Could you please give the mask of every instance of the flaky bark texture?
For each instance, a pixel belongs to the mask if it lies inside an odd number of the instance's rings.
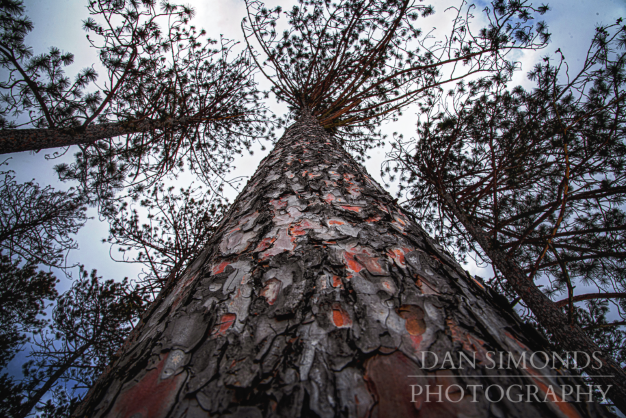
[[[490,291],[469,276],[423,232],[313,118],[303,117],[286,132],[240,195],[205,251],[178,281],[167,286],[120,351],[120,357],[92,389],[75,415],[95,417],[380,417],[578,417],[605,416],[604,410],[592,402],[574,403],[549,389],[582,383],[555,369],[527,366],[526,370],[488,369],[488,351],[510,352],[515,359],[542,348],[539,338],[522,327],[515,313],[497,305]],[[507,388],[515,395],[526,392],[523,385],[538,387],[537,397],[528,402],[488,402],[483,389],[477,389],[475,401],[468,390],[461,399],[459,386],[492,384]],[[459,352],[478,359],[475,369],[465,361],[458,370],[442,363],[443,368],[429,370],[421,363],[421,352],[436,352],[441,360],[449,352],[458,367]],[[417,385],[431,385],[431,393],[438,384],[449,397],[441,402],[418,395]]]

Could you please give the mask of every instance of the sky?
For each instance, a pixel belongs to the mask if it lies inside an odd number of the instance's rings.
[[[514,76],[513,85],[531,86],[526,79],[526,73],[544,56],[554,56],[555,49],[560,48],[570,65],[571,71],[575,71],[577,63],[581,63],[597,24],[611,24],[620,16],[626,16],[626,0],[557,0],[548,2],[551,9],[544,17],[552,34],[552,42],[546,49],[522,53],[517,57],[522,67]],[[97,62],[96,52],[87,43],[81,22],[88,17],[85,0],[25,0],[27,14],[34,23],[34,30],[26,39],[36,53],[45,52],[51,45],[75,54],[75,62],[66,71],[70,75]],[[81,248],[70,255],[70,261],[85,264],[88,269],[96,268],[105,278],[137,277],[139,266],[110,261],[110,246],[100,241],[107,236],[108,226],[98,221],[96,212],[92,209],[89,214],[93,217],[76,237]],[[207,30],[209,37],[216,39],[221,35],[231,39],[242,41],[241,21],[246,15],[244,0],[189,0],[184,3],[192,6],[196,12],[192,24]],[[61,184],[55,177],[52,167],[59,162],[46,159],[47,150],[37,154],[29,153],[13,154],[8,167],[15,171],[19,182],[34,179],[42,185],[49,184],[58,188],[67,188],[68,184]],[[443,29],[453,14],[445,8],[461,2],[447,0],[433,3],[436,15],[423,21],[422,28],[425,32],[432,28]],[[383,133],[400,132],[407,138],[413,137],[418,116],[416,110],[409,108],[397,122],[383,126]],[[264,153],[257,146],[254,155],[242,155],[235,162],[236,169],[230,174],[234,177],[252,175],[261,159],[271,150],[271,144]],[[380,166],[385,158],[385,148],[372,151],[371,158],[365,165],[372,176],[380,182]],[[483,270],[471,264],[464,267],[472,273],[488,277],[492,274],[489,269]],[[286,107],[270,99],[269,107],[279,116],[284,114]],[[176,181],[176,186],[185,187],[194,179],[184,175]],[[266,1],[267,6],[281,5],[288,8],[294,1]],[[487,3],[483,0],[477,0],[476,17]],[[238,190],[227,190],[227,197],[232,201]],[[259,74],[258,79],[262,88],[268,87]],[[70,158],[74,151],[70,149],[66,158]]]

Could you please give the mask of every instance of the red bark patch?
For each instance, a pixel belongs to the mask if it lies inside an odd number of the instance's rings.
[[[485,287],[477,280],[472,276],[470,274],[470,276],[475,283],[481,288],[484,290],[485,290]]]
[[[389,355],[377,355],[367,360],[365,364],[366,370],[365,379],[368,383],[370,390],[378,401],[377,408],[373,415],[382,418],[402,418],[421,417],[417,404],[412,403],[412,390],[411,385],[416,383],[415,379],[408,377],[410,375],[417,375],[422,374],[418,366],[398,350]]]
[[[395,286],[394,286],[388,281],[384,281],[383,280],[382,285],[385,289],[391,293],[394,293],[395,291]]]
[[[333,275],[332,280],[332,286],[336,288],[339,287],[339,288],[343,288],[343,284],[340,276]]]
[[[227,313],[222,315],[218,323],[214,328],[211,334],[214,336],[223,336],[227,330],[231,327],[237,318],[236,314],[231,313]]]
[[[461,343],[465,351],[474,353],[475,358],[479,360],[482,364],[487,364],[488,350],[484,347],[486,342],[469,333],[464,329],[460,327],[449,317],[446,322],[451,334],[453,341],[456,342]]]
[[[408,253],[412,251],[412,249],[404,247],[400,248],[394,248],[390,249],[387,253],[395,262],[398,266],[402,268],[406,268],[405,255],[407,253]]]
[[[185,380],[185,373],[181,373],[166,379],[160,379],[159,377],[164,366],[169,353],[159,362],[156,368],[150,371],[136,384],[119,395],[111,411],[112,416],[120,418],[128,418],[132,417],[139,418],[160,418],[166,416],[177,398],[177,394]]]
[[[375,272],[383,271],[378,258],[373,256],[370,250],[366,248],[362,248],[357,246],[344,251],[344,258],[348,269],[358,274],[364,267],[373,274],[378,274]]]
[[[342,209],[347,210],[355,212],[359,212],[363,209],[360,207],[356,206],[352,206],[342,205],[341,208],[344,208]]]
[[[345,311],[339,303],[334,303],[332,307],[332,320],[336,327],[341,328],[348,328],[352,326],[352,322],[349,315],[347,311]]]
[[[422,291],[422,293],[426,295],[429,294],[439,295],[437,288],[421,276],[417,275],[417,280],[415,283],[418,288]]]
[[[297,224],[299,225],[295,225],[290,228],[290,234],[293,236],[299,236],[306,235],[306,232],[301,225]]]
[[[264,238],[257,246],[254,251],[256,252],[260,252],[265,250],[270,247],[273,242],[274,242],[276,238],[274,237],[267,237],[269,238]]]
[[[406,226],[406,223],[408,220],[404,215],[398,212],[398,213],[394,215],[394,219],[401,224],[401,225]]]
[[[329,193],[324,197],[324,200],[325,202],[330,204],[334,199],[335,201],[335,196],[333,194]]]
[[[344,252],[344,256],[346,263],[347,267],[351,270],[356,273],[359,273],[362,269],[363,267],[356,261],[354,257],[357,251],[359,251],[354,248],[351,249]]]
[[[311,229],[318,229],[322,226],[316,222],[312,222],[306,219],[305,219],[301,221],[296,225],[292,226],[290,229],[290,234],[293,236],[301,236],[306,234],[306,230]]]
[[[438,372],[434,375],[419,377],[424,375],[420,368],[400,351],[396,351],[389,355],[378,355],[371,358],[365,363],[366,371],[365,378],[371,391],[379,402],[371,415],[380,418],[428,418],[459,417],[476,418],[484,416],[484,411],[478,411],[475,404],[471,403],[471,395],[460,399],[461,391],[455,391],[452,385],[456,383],[455,377],[448,371]],[[433,389],[437,384],[441,386],[443,395],[440,401],[436,394],[427,399],[424,392],[414,399],[411,385],[423,386],[427,384]],[[446,391],[448,392],[449,400],[445,397]]]
[[[279,294],[282,287],[282,282],[277,279],[273,278],[265,281],[265,286],[260,293],[260,296],[264,297],[269,305],[273,305],[277,299]]]
[[[416,353],[420,351],[420,346],[423,339],[422,335],[410,335],[408,336],[411,342],[411,344]]]
[[[407,331],[410,335],[415,336],[422,335],[426,330],[426,325],[424,319],[424,311],[419,306],[413,305],[401,305],[397,310],[398,315],[405,320],[405,327]]]
[[[277,210],[281,209],[286,208],[287,204],[287,202],[282,199],[276,199],[274,200],[270,200],[270,204]]]
[[[528,373],[536,386],[544,393],[544,397],[538,396],[539,399],[544,399],[556,403],[553,406],[557,407],[567,418],[581,418],[581,416],[575,408],[568,402],[561,398],[558,394],[559,391],[551,390],[549,389],[550,383],[546,384],[543,376],[531,367],[523,369]]]
[[[330,225],[344,225],[345,223],[345,222],[337,220],[329,220],[328,223]]]
[[[225,267],[229,265],[230,263],[227,261],[222,261],[221,263],[214,267],[213,266],[212,273],[215,275],[222,273],[224,271]]]
[[[383,265],[380,258],[367,255],[363,254],[356,254],[355,256],[356,260],[368,270],[371,274],[376,275],[384,275],[388,274],[387,269]]]
[[[366,222],[371,223],[380,221],[382,218],[382,216],[380,215],[376,215],[371,217],[370,217],[366,219]]]

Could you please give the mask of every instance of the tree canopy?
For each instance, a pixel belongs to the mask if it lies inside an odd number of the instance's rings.
[[[67,415],[71,407],[83,397],[85,392],[104,371],[131,330],[136,319],[145,307],[144,302],[137,291],[132,289],[127,278],[121,281],[105,280],[97,276],[95,269],[90,273],[81,267],[79,277],[75,280],[70,289],[59,297],[53,310],[51,323],[33,338],[33,344],[28,356],[30,360],[23,365],[24,379],[12,387],[12,399],[21,399],[19,408],[10,404],[5,406],[20,411],[13,416],[25,417],[36,407],[47,416]],[[53,395],[47,400],[43,398],[49,391]]]
[[[290,10],[283,11],[281,7],[267,10],[261,1],[247,1],[248,17],[242,24],[248,45],[261,71],[272,82],[272,92],[295,112],[310,111],[322,125],[347,141],[348,146],[360,152],[376,143],[373,138],[383,120],[397,116],[402,109],[424,97],[433,88],[474,74],[491,73],[510,73],[516,65],[509,57],[511,51],[522,49],[537,49],[546,45],[549,38],[546,25],[533,19],[547,11],[547,6],[535,7],[527,1],[497,0],[483,10],[488,25],[475,32],[472,14],[475,6],[462,2],[460,6],[451,8],[457,13],[447,34],[422,32],[418,25],[421,19],[433,13],[435,9],[412,0],[376,1],[347,0],[336,2],[321,0],[302,0]],[[286,16],[288,27],[281,35],[277,29],[281,16]],[[261,53],[255,52],[251,38],[260,45]]]
[[[0,252],[12,259],[19,258],[35,264],[58,267],[64,267],[67,254],[70,250],[78,248],[73,236],[83,226],[87,219],[86,212],[86,200],[84,196],[72,188],[66,191],[58,191],[49,186],[41,187],[33,181],[20,184],[15,181],[14,172],[0,172],[0,221]]]

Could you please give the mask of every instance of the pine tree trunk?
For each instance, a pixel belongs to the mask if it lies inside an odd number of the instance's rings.
[[[606,410],[594,403],[563,394],[560,385],[585,385],[565,372],[545,367],[540,354],[530,364],[531,353],[544,349],[540,337],[523,326],[513,311],[497,304],[491,291],[472,278],[416,225],[394,202],[314,119],[306,116],[291,126],[245,187],[204,252],[177,281],[167,285],[119,353],[119,358],[89,392],[74,416],[105,417],[391,417],[579,417],[606,416]],[[525,370],[507,369],[507,360],[518,360],[527,359]],[[500,388],[509,393],[500,402]],[[493,351],[509,353],[500,359]]]
[[[93,124],[86,127],[41,129],[8,129],[0,130],[0,154],[28,151],[37,151],[44,149],[57,148],[74,145],[90,144],[100,140],[136,133],[147,132],[153,130],[172,129],[189,123],[198,122],[192,118],[182,118],[180,119],[131,121],[124,122]]]

